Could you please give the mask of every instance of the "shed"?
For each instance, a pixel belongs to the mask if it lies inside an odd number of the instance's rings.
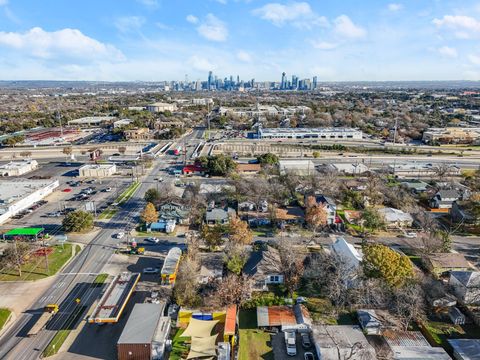
[[[358,309],[357,314],[360,325],[365,333],[368,335],[379,335],[381,330],[381,324],[375,311],[375,310]]]
[[[257,306],[257,327],[274,327],[289,326],[293,326],[297,324],[295,314],[292,307],[286,306]]]
[[[449,317],[453,324],[457,325],[461,325],[465,324],[466,317],[465,316],[457,307],[453,306],[454,307],[450,307],[448,311]]]

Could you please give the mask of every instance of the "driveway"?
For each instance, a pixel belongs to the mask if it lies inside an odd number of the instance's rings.
[[[304,353],[307,351],[314,353],[314,349],[313,344],[310,349],[306,350],[302,347],[300,334],[296,333],[296,340],[297,356],[288,356],[286,350],[284,334],[283,332],[280,332],[272,335],[272,347],[274,355],[274,360],[304,360]]]

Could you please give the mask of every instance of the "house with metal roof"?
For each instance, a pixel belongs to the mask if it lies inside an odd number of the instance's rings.
[[[453,189],[444,189],[440,190],[434,195],[430,201],[430,207],[435,208],[439,209],[440,208],[449,209],[451,208],[453,203],[461,198],[461,194],[457,190]]]
[[[480,271],[453,271],[450,273],[449,284],[453,290],[455,295],[460,302],[464,304],[471,305],[480,305]]]
[[[443,348],[437,347],[431,347],[426,338],[418,331],[406,331],[384,330],[382,335],[393,355],[393,360],[451,360],[451,357],[447,354]]]
[[[480,351],[480,339],[448,339],[449,344],[453,347],[453,355],[455,360],[474,360],[479,359]]]
[[[144,359],[151,359],[160,360],[165,359],[165,353],[167,340],[170,332],[170,327],[171,321],[169,317],[162,317],[165,306],[165,302],[160,304],[142,303],[135,304],[121,335],[117,342],[117,354],[119,360]]]
[[[392,228],[399,228],[410,227],[413,222],[413,218],[410,214],[398,209],[387,207],[383,208],[377,210],[380,215],[384,220],[387,227]]]
[[[379,335],[381,331],[381,323],[375,311],[376,310],[361,309],[357,310],[357,315],[360,325],[365,333],[368,335]]]

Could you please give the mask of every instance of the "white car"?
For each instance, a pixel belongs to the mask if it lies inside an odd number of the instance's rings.
[[[125,234],[124,232],[120,232],[118,233],[114,236],[118,239],[122,239],[125,235]]]
[[[144,268],[143,271],[144,274],[155,274],[159,272],[159,269],[158,268],[146,267],[148,268]]]
[[[404,237],[409,238],[417,238],[417,233],[413,232],[405,232],[403,235]]]
[[[111,187],[107,187],[105,190],[105,192],[111,192],[112,190],[112,188]]]
[[[159,243],[160,240],[158,238],[154,237],[149,237],[151,238],[146,238],[145,241],[155,243],[155,244]]]

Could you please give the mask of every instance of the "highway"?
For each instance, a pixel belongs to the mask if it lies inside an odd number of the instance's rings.
[[[89,308],[98,296],[98,288],[92,287],[91,285],[96,276],[108,262],[119,244],[113,235],[127,228],[134,228],[138,221],[138,216],[144,205],[143,195],[151,186],[160,171],[168,167],[170,160],[179,158],[163,155],[155,160],[153,168],[141,179],[142,185],[130,199],[122,205],[114,217],[105,223],[98,223],[102,228],[96,237],[63,269],[62,273],[57,275],[57,281],[35,301],[30,310],[20,315],[3,335],[0,340],[0,359],[23,360],[29,360],[39,358],[43,350],[50,342],[58,329],[64,329],[75,324],[69,324],[71,315],[78,306],[85,306]],[[51,303],[59,303],[59,313],[55,315],[43,330],[34,337],[29,338],[25,337],[28,331],[40,315],[45,305]],[[195,129],[173,145],[186,144],[196,145],[203,136],[203,129]],[[187,147],[187,158],[191,155],[192,147]],[[75,299],[81,299],[78,305]]]

